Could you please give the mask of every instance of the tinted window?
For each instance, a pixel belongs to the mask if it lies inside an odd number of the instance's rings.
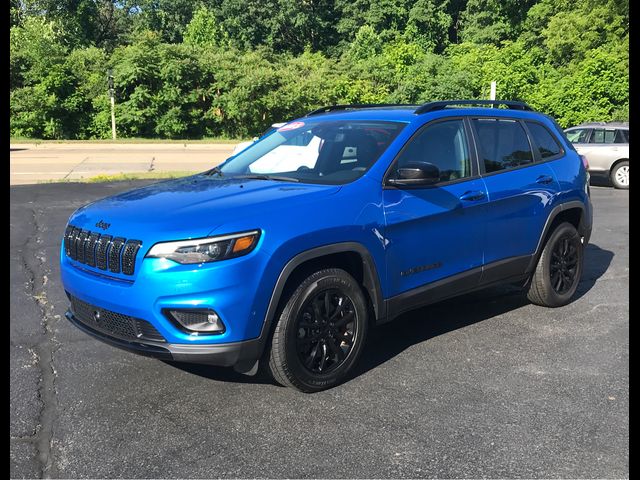
[[[537,147],[542,159],[545,159],[561,153],[561,147],[547,128],[542,125],[537,123],[527,122],[527,126],[533,138],[534,143]]]
[[[400,155],[395,168],[400,168],[411,162],[426,162],[437,166],[440,171],[440,181],[445,182],[467,177],[471,175],[470,161],[463,121],[459,120],[450,120],[441,122],[428,126],[414,137]]]
[[[474,123],[478,136],[479,152],[487,173],[528,164],[534,161],[527,135],[519,122],[511,120],[481,119],[475,119]]]
[[[564,132],[571,143],[586,143],[589,135],[590,129],[575,129]]]
[[[628,140],[627,135],[628,131],[620,129],[621,130],[616,130],[616,134],[614,139],[614,143],[628,143]]]
[[[616,136],[616,130],[610,129],[604,130],[606,129],[594,129],[593,133],[590,139],[589,143],[600,143],[609,144],[613,143]],[[618,141],[614,143],[619,143]]]

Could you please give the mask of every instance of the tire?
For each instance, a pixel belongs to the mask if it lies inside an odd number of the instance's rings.
[[[368,310],[366,300],[358,282],[342,269],[325,269],[314,273],[305,279],[290,296],[280,315],[273,334],[269,351],[267,369],[276,382],[284,386],[291,387],[303,392],[315,392],[335,386],[346,376],[359,357],[366,338],[368,323]]]
[[[611,171],[610,175],[610,179],[613,185],[617,189],[629,189],[629,161],[621,161],[614,166]]]
[[[569,303],[576,290],[579,283],[583,268],[584,252],[584,246],[576,229],[572,224],[565,222],[557,226],[549,238],[541,254],[531,280],[527,294],[527,298],[534,304],[547,307],[559,307]]]

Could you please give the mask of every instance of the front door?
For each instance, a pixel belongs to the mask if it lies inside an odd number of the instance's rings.
[[[387,281],[390,295],[394,296],[455,275],[468,273],[463,283],[467,286],[475,285],[479,279],[483,256],[485,207],[487,202],[487,194],[483,181],[478,177],[476,165],[471,156],[469,125],[461,118],[448,119],[429,123],[409,140],[392,167],[387,178],[397,178],[397,170],[411,161],[428,162],[439,168],[440,182],[430,186],[408,187],[385,186],[383,197],[386,222],[387,258]]]

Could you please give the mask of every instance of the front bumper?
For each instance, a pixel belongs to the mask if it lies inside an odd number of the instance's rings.
[[[164,360],[213,365],[225,367],[234,366],[237,371],[248,372],[253,369],[262,352],[262,343],[260,339],[256,339],[238,342],[213,345],[189,344],[174,344],[146,341],[128,341],[108,335],[95,329],[84,323],[72,313],[69,309],[65,315],[68,320],[81,330],[99,340],[115,347],[139,354]]]

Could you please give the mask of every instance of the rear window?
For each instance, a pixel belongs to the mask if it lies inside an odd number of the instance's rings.
[[[627,130],[619,129],[620,130],[616,130],[616,135],[614,141],[614,143],[620,143],[618,144],[628,143],[628,132]]]
[[[550,158],[559,154],[563,151],[555,138],[547,128],[540,124],[531,122],[526,122],[528,128],[531,134],[533,141],[537,148],[542,159]]]
[[[533,162],[533,157],[528,138],[521,124],[515,120],[495,119],[486,119],[482,118],[473,120],[478,137],[480,154],[487,173],[525,165]]]

